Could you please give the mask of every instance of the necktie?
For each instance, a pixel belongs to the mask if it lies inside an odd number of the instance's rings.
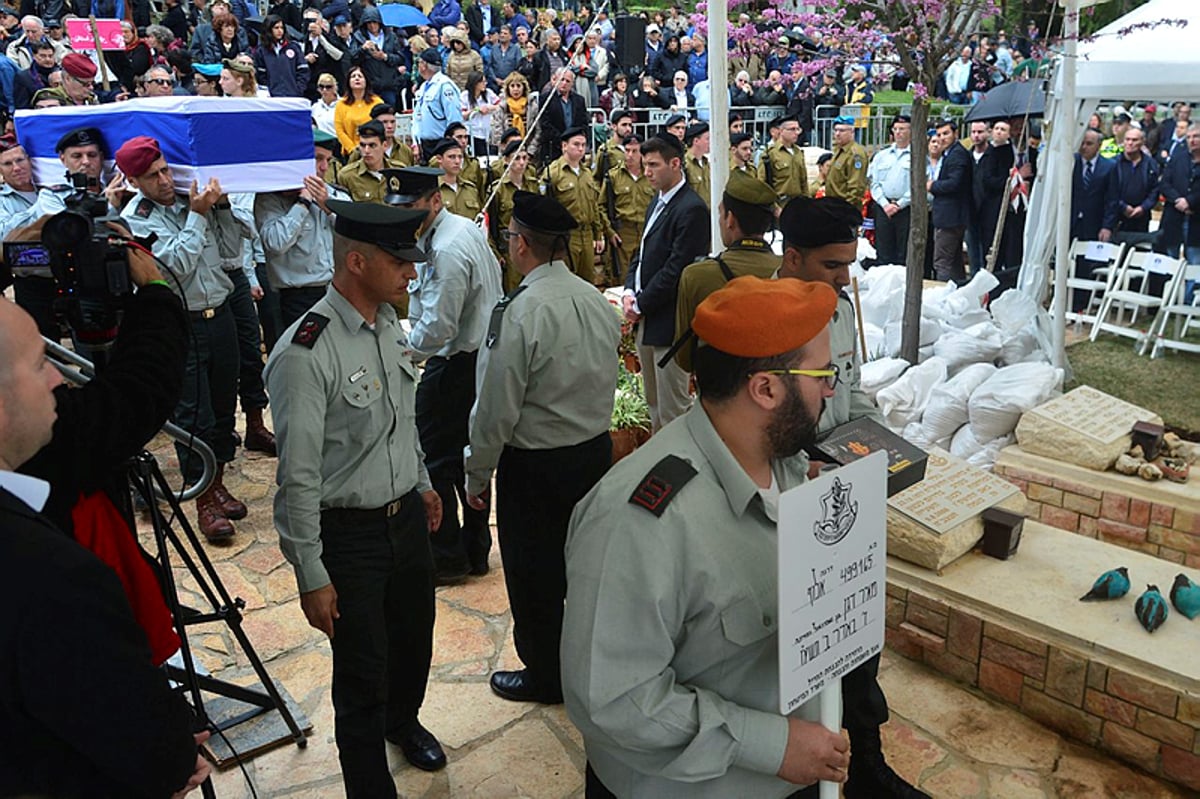
[[[1090,161],[1085,164],[1082,183],[1084,191],[1087,192],[1090,188],[1092,177],[1093,163]]]

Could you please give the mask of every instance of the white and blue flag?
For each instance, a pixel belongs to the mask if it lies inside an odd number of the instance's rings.
[[[111,104],[16,111],[15,121],[18,140],[32,159],[35,183],[44,186],[65,183],[63,166],[54,148],[60,137],[78,128],[93,127],[100,131],[106,144],[106,164],[111,170],[114,153],[126,141],[143,134],[157,139],[165,159],[171,167],[177,187],[184,189],[194,180],[201,186],[215,176],[225,193],[282,191],[302,188],[304,177],[315,172],[310,103],[301,98],[218,98],[181,96],[137,99]]]

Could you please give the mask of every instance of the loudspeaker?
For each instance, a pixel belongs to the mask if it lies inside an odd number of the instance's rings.
[[[634,70],[641,71],[645,66],[645,54],[646,22],[643,18],[634,16],[618,16],[615,20],[615,31],[617,39],[617,45],[616,54],[619,64],[627,74]],[[630,90],[636,87],[631,80]]]

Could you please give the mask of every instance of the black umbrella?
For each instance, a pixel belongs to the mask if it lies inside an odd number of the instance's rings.
[[[1040,117],[1044,114],[1046,99],[1045,85],[1041,79],[1022,82],[1009,82],[996,87],[987,92],[982,99],[970,109],[964,118],[964,122],[983,121],[991,121],[1025,116]]]

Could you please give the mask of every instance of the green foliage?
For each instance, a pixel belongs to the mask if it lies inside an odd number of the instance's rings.
[[[614,397],[614,404],[610,426],[611,430],[634,428],[649,429],[651,424],[649,410],[645,397],[643,384],[641,375],[628,371],[622,363],[619,367],[618,381]]]
[[[1200,385],[1200,356],[1184,352],[1168,352],[1165,356],[1152,360],[1144,356],[1138,356],[1130,339],[1103,335],[1095,342],[1083,341],[1069,347],[1066,354],[1074,370],[1074,378],[1067,389],[1084,384],[1158,413],[1170,428],[1200,434],[1200,406],[1196,401],[1196,386]]]

